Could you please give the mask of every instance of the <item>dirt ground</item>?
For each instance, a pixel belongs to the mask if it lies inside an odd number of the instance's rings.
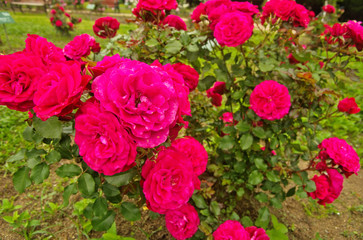
[[[286,200],[283,204],[283,208],[279,210],[273,209],[271,211],[278,216],[279,221],[283,222],[289,229],[289,239],[304,240],[321,240],[319,239],[330,240],[363,239],[363,174],[356,176],[354,175],[344,182],[344,188],[339,198],[331,205],[326,208],[322,207],[307,199],[297,199],[293,197]],[[62,197],[61,192],[54,190],[62,184],[53,173],[48,180],[49,183],[37,186],[33,186],[26,190],[24,194],[19,194],[14,190],[11,177],[1,175],[0,193],[1,199],[14,199],[14,205],[22,205],[23,209],[17,210],[20,212],[26,209],[32,214],[39,214],[41,212],[40,203],[40,196],[43,191],[43,203],[52,202],[62,204]],[[116,217],[117,231],[121,236],[131,236],[138,240],[147,239],[142,230],[149,234],[156,232],[149,238],[152,240],[167,240],[172,238],[166,229],[163,217],[161,216],[155,219],[151,218],[145,208],[142,213],[142,220],[132,223]],[[50,239],[88,239],[78,232],[75,225],[76,217],[72,215],[72,209],[69,207],[62,212],[58,212],[52,216],[46,216],[39,229],[48,227],[47,231],[53,233],[55,237]],[[1,218],[4,216],[13,214],[11,212],[1,214],[0,225],[0,240],[17,240],[24,239],[24,237],[12,231],[12,227]],[[101,237],[103,233],[97,232],[94,233],[90,232],[89,237]],[[71,196],[71,202],[81,198],[78,196]],[[44,239],[44,235],[36,235],[36,239]],[[40,219],[39,215],[34,217]]]

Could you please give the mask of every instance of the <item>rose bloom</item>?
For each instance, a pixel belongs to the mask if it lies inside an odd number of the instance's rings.
[[[192,91],[196,89],[198,85],[199,79],[199,75],[197,71],[192,67],[188,65],[181,63],[174,63],[176,64],[172,64],[172,66],[176,72],[177,71],[180,75],[181,74],[184,80],[185,84],[189,89],[189,91]]]
[[[0,55],[0,105],[4,105],[11,109],[19,111],[28,111],[34,107],[33,98],[38,86],[39,79],[46,73],[47,69],[42,60],[39,56],[34,55],[27,53],[18,52],[10,55]]]
[[[201,21],[200,17],[203,15],[206,15],[206,5],[204,3],[200,3],[193,11],[191,15],[190,14],[190,18],[194,21],[193,22],[197,23]]]
[[[74,26],[72,22],[69,22],[67,23],[70,28],[73,29],[73,25]]]
[[[33,108],[37,116],[44,121],[53,116],[64,116],[72,112],[74,108],[78,107],[80,103],[80,99],[83,92],[91,77],[86,75],[81,76],[81,65],[77,62],[69,61],[65,63],[55,63],[50,67],[49,72],[43,75],[39,81],[36,93],[34,95],[34,102],[36,106]]]
[[[266,80],[255,87],[251,94],[250,99],[251,108],[257,115],[263,119],[271,120],[275,120],[283,118],[289,111],[291,104],[291,98],[289,94],[288,90],[284,85],[280,84],[275,81],[271,80]]]
[[[340,101],[339,100],[338,109],[341,112],[347,112],[349,114],[355,114],[359,112],[360,110],[360,109],[355,101],[355,98],[351,97],[353,98],[346,98]]]
[[[166,212],[165,217],[166,226],[171,235],[178,240],[183,240],[191,237],[197,232],[200,221],[197,212],[193,206],[189,204],[186,204],[175,210],[171,210]]]
[[[26,46],[23,52],[29,53],[30,54],[39,56],[42,60],[44,64],[49,66],[50,65],[55,62],[65,62],[66,60],[63,54],[62,49],[56,46],[52,43],[47,41],[47,39],[34,34],[29,34],[26,36],[28,36],[26,40],[25,39]]]
[[[171,147],[176,149],[180,152],[186,157],[190,159],[193,165],[193,169],[194,173],[198,176],[205,172],[208,160],[208,154],[205,149],[204,146],[195,139],[193,137],[187,136],[188,137],[181,138],[176,140],[172,142]]]
[[[348,21],[347,26],[349,35],[353,41],[358,51],[362,51],[363,47],[363,26],[361,26],[361,22],[352,21]]]
[[[324,139],[321,144],[318,145],[319,148],[331,158],[334,164],[339,165],[342,169],[344,173],[348,173],[345,175],[356,174],[360,171],[360,164],[358,155],[351,145],[349,145],[345,140],[333,137],[333,138]]]
[[[217,228],[217,229],[213,234],[214,240],[227,240],[225,239],[234,240],[250,240],[250,235],[238,221],[232,220],[227,220]]]
[[[322,10],[328,13],[335,13],[335,11],[336,11],[334,6],[328,4],[324,6],[323,5]]]
[[[91,50],[91,49],[96,43],[95,39],[91,36],[87,34],[80,34],[82,35],[75,36],[73,40],[68,43],[63,49],[63,52],[65,56],[71,59],[78,61],[80,61],[82,57],[86,57],[90,54]]]
[[[343,181],[344,179],[342,175],[335,169],[327,169],[326,171],[328,175],[324,174],[323,174],[319,176],[315,175],[312,180],[313,181],[315,182],[316,187],[316,191],[307,194],[312,198],[315,199],[319,199],[318,203],[325,206],[327,202],[328,203],[331,203],[336,199],[338,198],[342,190],[343,186]]]
[[[65,12],[64,15],[69,18],[70,18],[70,14]]]
[[[266,232],[263,228],[258,228],[254,226],[251,226],[244,229],[249,233],[250,237],[251,240],[268,240],[270,239]]]
[[[309,10],[307,10],[304,6],[300,4],[296,4],[294,14],[292,18],[292,22],[294,27],[298,27],[300,26],[305,28],[308,27],[310,20]]]
[[[165,11],[163,10],[156,10],[150,11],[143,9],[139,7],[137,7],[132,10],[133,15],[134,15],[139,19],[145,22],[150,22],[155,24],[159,24],[165,17]]]
[[[115,36],[120,25],[119,21],[117,19],[110,17],[106,16],[108,17],[103,17],[96,20],[94,25],[93,26],[93,30],[96,35],[101,38],[111,38]]]
[[[136,8],[140,9],[144,9],[149,11],[160,10],[169,10],[176,9],[178,5],[177,1],[175,0],[139,0],[137,5]]]
[[[75,120],[75,143],[79,146],[80,154],[88,166],[95,171],[108,175],[113,175],[117,173],[126,171],[135,165],[136,149],[136,144],[134,143],[125,129],[114,114],[107,112],[94,98],[90,98],[77,112]]]
[[[232,8],[233,10],[237,10],[250,15],[252,16],[254,15],[258,15],[259,13],[258,6],[252,4],[246,1],[244,2],[232,2]]]
[[[325,30],[323,34],[321,35],[325,35],[325,39],[329,44],[333,44],[338,42],[340,46],[343,46],[345,42],[345,41],[339,38],[340,37],[344,37],[344,39],[349,39],[350,37],[348,32],[348,28],[346,24],[335,23],[331,28],[329,25],[323,25],[325,26]]]
[[[55,24],[57,27],[61,27],[63,24],[64,23],[60,20],[57,20],[55,23]]]
[[[218,22],[215,27],[214,36],[220,45],[223,46],[225,45],[229,47],[234,47],[242,44],[248,40],[251,36],[253,31],[254,25],[252,17],[249,15],[237,11],[229,13],[223,15]]]
[[[117,66],[109,69],[93,81],[92,88],[96,97],[107,110],[112,112],[118,116],[131,133],[132,137],[136,142],[139,147],[148,148],[152,148],[166,141],[169,133],[169,129],[176,122],[179,111],[179,101],[177,93],[172,80],[168,73],[157,67],[154,68],[144,63],[137,61],[126,61]]]
[[[53,9],[49,12],[53,15],[57,14],[56,13],[56,10]]]
[[[102,61],[97,62],[96,66],[92,67],[89,68],[90,72],[92,73],[93,77],[96,77],[102,74],[108,69],[113,67],[126,61],[130,61],[130,60],[125,58],[121,58],[119,54],[116,54],[112,56],[105,56]]]
[[[169,25],[169,26],[174,28],[178,30],[182,30],[186,31],[187,29],[186,23],[183,20],[183,19],[178,16],[174,15],[169,15],[163,20],[163,24],[165,25]]]
[[[212,104],[215,106],[221,106],[222,100],[222,94],[224,94],[226,87],[226,86],[225,82],[217,82],[219,81],[215,82],[214,86],[206,91],[207,92],[207,96],[208,98],[212,98]]]
[[[145,161],[148,162],[153,161],[154,163],[149,164],[145,163],[142,170],[142,175],[145,179],[143,186],[143,191],[149,207],[153,211],[164,215],[167,211],[177,209],[181,207],[187,203],[192,195],[195,188],[193,180],[194,175],[193,170],[193,165],[189,158],[184,157],[182,153],[173,149],[167,149],[163,148],[158,154],[156,159]]]

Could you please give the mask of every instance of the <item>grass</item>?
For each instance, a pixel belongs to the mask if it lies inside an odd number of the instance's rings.
[[[27,34],[36,34],[46,38],[57,46],[62,48],[77,35],[85,33],[95,37],[97,42],[104,46],[107,44],[107,40],[96,37],[92,29],[94,22],[94,16],[78,15],[76,12],[73,16],[82,18],[82,22],[76,25],[75,31],[71,32],[71,37],[60,35],[50,23],[49,18],[45,14],[23,13],[16,12],[11,14],[16,23],[6,24],[6,28],[10,42],[7,42],[4,29],[0,29],[0,37],[4,44],[0,48],[0,53],[9,54],[24,49],[25,43],[25,39],[27,38]],[[136,25],[128,24],[121,24],[118,33],[123,34],[127,33],[130,29],[134,29]],[[123,19],[119,17],[115,17],[122,23],[125,23]]]

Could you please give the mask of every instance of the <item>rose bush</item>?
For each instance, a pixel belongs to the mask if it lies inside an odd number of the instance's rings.
[[[77,36],[61,50],[40,36],[29,35],[25,50],[0,57],[0,103],[18,111],[30,111],[25,137],[48,151],[25,150],[24,156],[36,156],[36,163],[32,158],[14,174],[14,187],[21,193],[33,182],[40,183],[48,177],[51,165],[60,161],[55,173],[60,177],[74,178],[64,188],[63,198],[65,207],[71,201],[70,196],[79,192],[88,201],[81,215],[92,229],[102,231],[110,229],[116,218],[116,209],[126,220],[135,221],[141,218],[141,207],[165,216],[165,226],[176,239],[267,239],[286,238],[287,231],[269,211],[269,207],[281,208],[284,199],[296,195],[301,198],[310,197],[323,205],[332,203],[342,192],[344,178],[360,171],[360,160],[355,149],[344,140],[319,130],[329,130],[327,121],[343,115],[349,119],[351,114],[358,118],[360,109],[354,98],[341,99],[345,94],[341,74],[356,81],[357,77],[349,64],[349,59],[361,59],[362,26],[353,21],[345,23],[324,26],[319,19],[314,19],[306,8],[290,0],[269,0],[259,14],[258,7],[246,2],[232,2],[228,0],[212,0],[201,4],[190,14],[194,25],[187,29],[167,11],[177,8],[177,1],[140,0],[133,11],[138,28],[126,35],[116,35],[117,22],[109,18],[97,20],[95,34],[110,39],[103,50],[91,35],[84,34]],[[258,202],[246,212],[242,203],[252,202],[251,197]]]

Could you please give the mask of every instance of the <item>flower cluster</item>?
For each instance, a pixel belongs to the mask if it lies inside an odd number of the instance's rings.
[[[191,137],[186,137],[172,142],[171,146],[167,148],[161,147],[157,149],[157,155],[146,161],[142,169],[142,175],[143,179],[142,184],[143,190],[149,209],[160,214],[166,214],[166,225],[171,234],[177,239],[185,239],[190,237],[198,230],[199,220],[196,210],[191,205],[187,204],[195,189],[200,189],[200,181],[198,178],[206,169],[208,159],[208,155],[203,146],[195,139]]]
[[[8,55],[0,56],[0,82],[2,83],[0,87],[0,104],[19,111],[28,111],[33,109],[37,116],[43,120],[45,120],[52,116],[57,116],[62,117],[72,112],[72,110],[80,105],[80,98],[87,85],[90,80],[90,76],[81,75],[81,64],[75,61],[66,61],[61,49],[46,40],[46,39],[36,35],[28,35],[26,42],[26,47],[23,51]]]
[[[335,13],[336,10],[335,7],[329,4],[328,4],[324,6],[323,5],[322,9],[324,12],[331,13]]]
[[[65,12],[64,8],[58,4],[55,4],[51,10],[50,13],[50,21],[53,26],[55,26],[56,30],[60,32],[65,34],[69,34],[69,31],[73,31],[74,29],[74,25],[79,23],[83,20],[80,18],[76,18],[72,17],[69,13]]]
[[[289,111],[291,104],[291,98],[289,94],[288,90],[284,85],[280,84],[275,81],[271,80],[266,80],[255,87],[250,96],[250,102],[251,108],[257,115],[263,119],[270,120],[275,120],[283,118]]]
[[[151,22],[157,24],[161,24],[164,19],[166,15],[165,12],[166,10],[169,11],[177,8],[178,4],[176,0],[168,0],[164,1],[152,0],[139,0],[138,3],[132,12],[136,17],[142,21],[147,22]]]
[[[93,30],[96,35],[97,36],[101,38],[112,38],[116,35],[117,31],[119,28],[120,24],[118,20],[114,18],[110,17],[106,16],[108,17],[103,17],[96,20],[94,25],[93,26]]]
[[[217,229],[213,234],[214,240],[222,240],[226,239],[239,240],[268,240],[270,239],[263,228],[258,228],[254,226],[249,227],[245,228],[237,221],[233,220],[227,220],[217,228]]]
[[[258,7],[248,2],[233,2],[229,0],[210,0],[205,3],[201,3],[193,12],[191,15],[191,19],[196,23],[200,22],[203,15],[207,16],[209,22],[209,26],[212,31],[214,31],[214,36],[221,46],[235,47],[240,45],[247,41],[251,36],[254,28],[253,15],[259,14]]]
[[[318,157],[317,157],[320,161],[313,166],[322,174],[320,176],[316,175],[312,178],[316,185],[316,191],[307,194],[314,199],[319,199],[317,203],[324,205],[327,203],[332,203],[339,196],[343,186],[343,174],[347,177],[353,174],[357,174],[360,169],[359,157],[353,148],[342,139],[334,138],[329,138],[322,141],[322,143],[318,146],[320,150]]]
[[[344,46],[353,46],[355,45],[359,52],[363,49],[363,26],[361,26],[361,22],[351,21],[346,22],[348,23],[335,23],[331,28],[329,25],[325,25],[325,30],[323,34],[327,43],[332,44],[338,43],[340,47]]]
[[[207,92],[207,96],[208,98],[212,98],[212,103],[213,105],[218,107],[221,106],[222,100],[222,95],[225,93],[226,89],[226,83],[224,82],[219,82],[217,81],[212,88],[208,89]]]
[[[293,0],[270,0],[264,5],[261,19],[262,23],[271,18],[273,24],[279,19],[286,22],[291,22],[295,28],[300,26],[306,28],[310,21],[310,15],[308,10],[304,6],[297,3]]]

